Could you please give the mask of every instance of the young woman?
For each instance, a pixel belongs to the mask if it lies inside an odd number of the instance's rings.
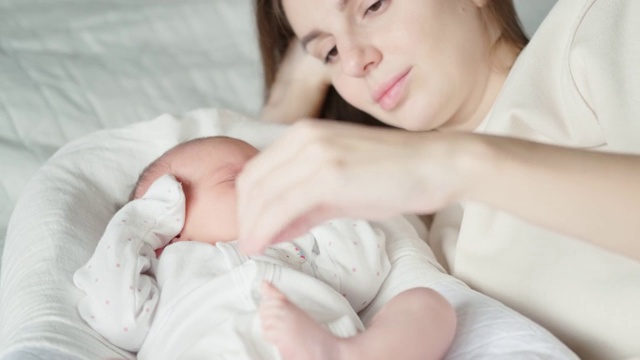
[[[621,358],[640,354],[637,336],[640,331],[640,220],[640,112],[640,68],[635,65],[640,57],[640,2],[629,0],[560,0],[528,44],[520,31],[511,0],[304,0],[260,0],[257,7],[268,84],[274,85],[263,117],[288,121],[321,115],[348,120],[359,116],[339,111],[321,112],[332,98],[329,83],[346,102],[396,129],[373,128],[333,122],[306,120],[297,122],[285,136],[248,164],[239,179],[240,238],[247,250],[259,251],[270,243],[285,240],[328,218],[345,215],[374,219],[405,212],[436,213],[429,240],[453,274],[480,290],[503,301],[545,325],[586,358]],[[287,47],[294,35],[298,53]],[[277,111],[293,104],[287,113]]]

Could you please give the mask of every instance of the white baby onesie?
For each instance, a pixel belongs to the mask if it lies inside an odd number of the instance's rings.
[[[89,325],[116,345],[130,351],[137,351],[140,359],[212,358],[229,359],[278,359],[279,355],[273,346],[263,340],[257,314],[259,302],[258,288],[263,280],[271,282],[291,300],[338,336],[352,336],[364,327],[356,314],[372,301],[390,270],[390,264],[385,252],[385,232],[371,222],[344,219],[334,220],[317,227],[292,242],[270,247],[264,255],[248,257],[240,253],[235,242],[212,245],[198,242],[179,242],[166,247],[160,259],[156,259],[155,249],[165,246],[181,229],[184,222],[184,196],[179,183],[167,174],[156,181],[143,198],[130,202],[114,215],[90,260],[74,274],[74,282],[85,294],[78,306],[80,314]]]

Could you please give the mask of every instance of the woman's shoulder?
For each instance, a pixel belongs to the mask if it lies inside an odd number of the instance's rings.
[[[637,100],[640,96],[640,68],[637,63],[640,56],[640,0],[589,0],[589,5],[581,19],[572,39],[568,63],[572,81],[580,95],[597,118],[607,143],[606,149],[627,152],[640,152],[640,105]]]
[[[640,68],[634,65],[634,59],[640,58],[640,22],[635,21],[640,15],[640,2],[633,0],[560,0],[542,23],[514,65],[501,92],[486,126],[486,133],[514,136],[548,143],[585,148],[610,147],[620,150],[630,150],[631,140],[640,137],[640,129],[630,131],[629,126],[634,124],[632,119],[640,119],[640,103],[631,99],[640,97]]]

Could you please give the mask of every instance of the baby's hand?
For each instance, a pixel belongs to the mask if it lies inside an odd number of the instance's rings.
[[[149,244],[154,250],[163,248],[180,233],[184,224],[185,212],[185,198],[180,184],[172,175],[163,175],[152,184],[143,196],[128,203],[114,215],[103,236],[116,238],[125,241],[143,241]]]
[[[136,204],[136,215],[140,215],[144,223],[153,225],[148,231],[156,235],[147,237],[144,239],[156,249],[162,249],[172,241],[181,231],[184,224],[185,212],[185,199],[181,184],[171,175],[167,174],[157,178],[142,197],[134,202],[140,200],[140,204]]]
[[[76,286],[87,295],[79,301],[78,308],[82,318],[114,344],[127,350],[138,351],[147,334],[153,320],[159,297],[157,282],[154,278],[157,267],[154,251],[163,247],[173,239],[182,229],[185,215],[185,198],[180,184],[173,176],[165,175],[155,181],[143,196],[126,204],[111,218],[94,254],[87,264],[75,272],[73,279]]]

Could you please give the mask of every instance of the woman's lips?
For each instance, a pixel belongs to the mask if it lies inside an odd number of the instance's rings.
[[[387,111],[391,110],[397,106],[403,98],[404,92],[409,74],[411,69],[409,69],[391,79],[378,88],[374,93],[374,101],[379,104],[381,108]]]

